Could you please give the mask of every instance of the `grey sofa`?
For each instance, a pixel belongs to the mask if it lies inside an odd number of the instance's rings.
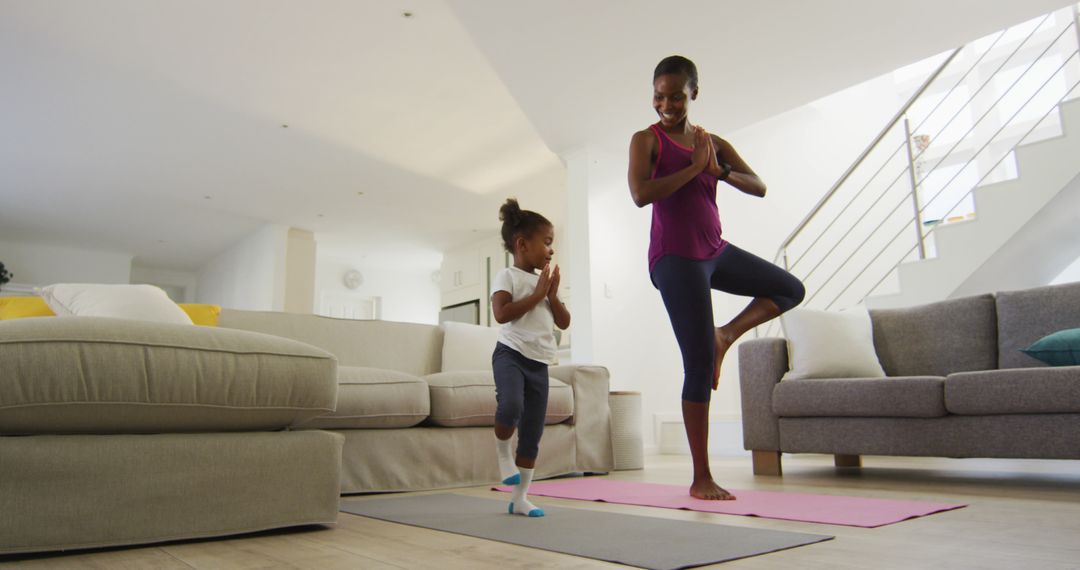
[[[1080,282],[1061,285],[961,298],[911,308],[871,310],[875,351],[888,378],[780,379],[788,369],[787,342],[780,338],[762,338],[743,342],[738,350],[744,447],[752,451],[754,474],[781,475],[781,453],[833,453],[837,466],[859,466],[861,455],[1069,459],[1080,459],[1080,366],[1050,367],[1020,351],[1051,332],[1080,327]]]

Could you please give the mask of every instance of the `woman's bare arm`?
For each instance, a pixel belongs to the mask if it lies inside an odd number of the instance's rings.
[[[764,197],[767,189],[764,183],[739,155],[731,144],[718,136],[709,134],[713,141],[718,159],[710,162],[726,163],[731,166],[731,170],[728,176],[724,181],[733,186],[744,193],[759,197]],[[709,164],[709,170],[715,175],[719,176],[722,172],[722,168],[718,165]]]

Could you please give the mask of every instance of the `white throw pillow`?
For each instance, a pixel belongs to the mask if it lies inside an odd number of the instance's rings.
[[[157,286],[143,284],[55,284],[35,290],[45,301],[57,316],[89,316],[108,317],[191,325],[191,318]]]
[[[442,326],[444,333],[444,337],[442,353],[442,372],[492,370],[491,360],[499,335],[499,328],[488,327],[456,322],[444,322]]]
[[[788,344],[790,370],[784,375],[783,380],[811,378],[869,378],[886,376],[875,352],[873,341],[872,325],[868,311],[863,306],[843,311],[835,312],[806,309],[794,309],[781,316],[781,322]]]

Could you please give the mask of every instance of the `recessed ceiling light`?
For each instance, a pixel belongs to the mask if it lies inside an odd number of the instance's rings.
[[[407,19],[413,17],[413,12],[409,11],[403,11],[401,16]]]
[[[290,126],[287,124],[281,124],[281,128],[286,129]]]

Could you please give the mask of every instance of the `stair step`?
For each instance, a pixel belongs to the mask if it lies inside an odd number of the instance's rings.
[[[1072,99],[1062,104],[1057,111],[1061,118],[1063,134],[1019,146],[1014,150],[1018,177],[979,186],[972,193],[977,215],[973,219],[941,224],[934,227],[931,234],[936,242],[936,257],[903,263],[896,269],[900,293],[874,296],[867,298],[867,305],[874,308],[905,306],[942,300],[949,297],[997,251],[1026,224],[1072,180],[1080,169],[1080,161],[1062,159],[1080,156],[1080,99]]]

